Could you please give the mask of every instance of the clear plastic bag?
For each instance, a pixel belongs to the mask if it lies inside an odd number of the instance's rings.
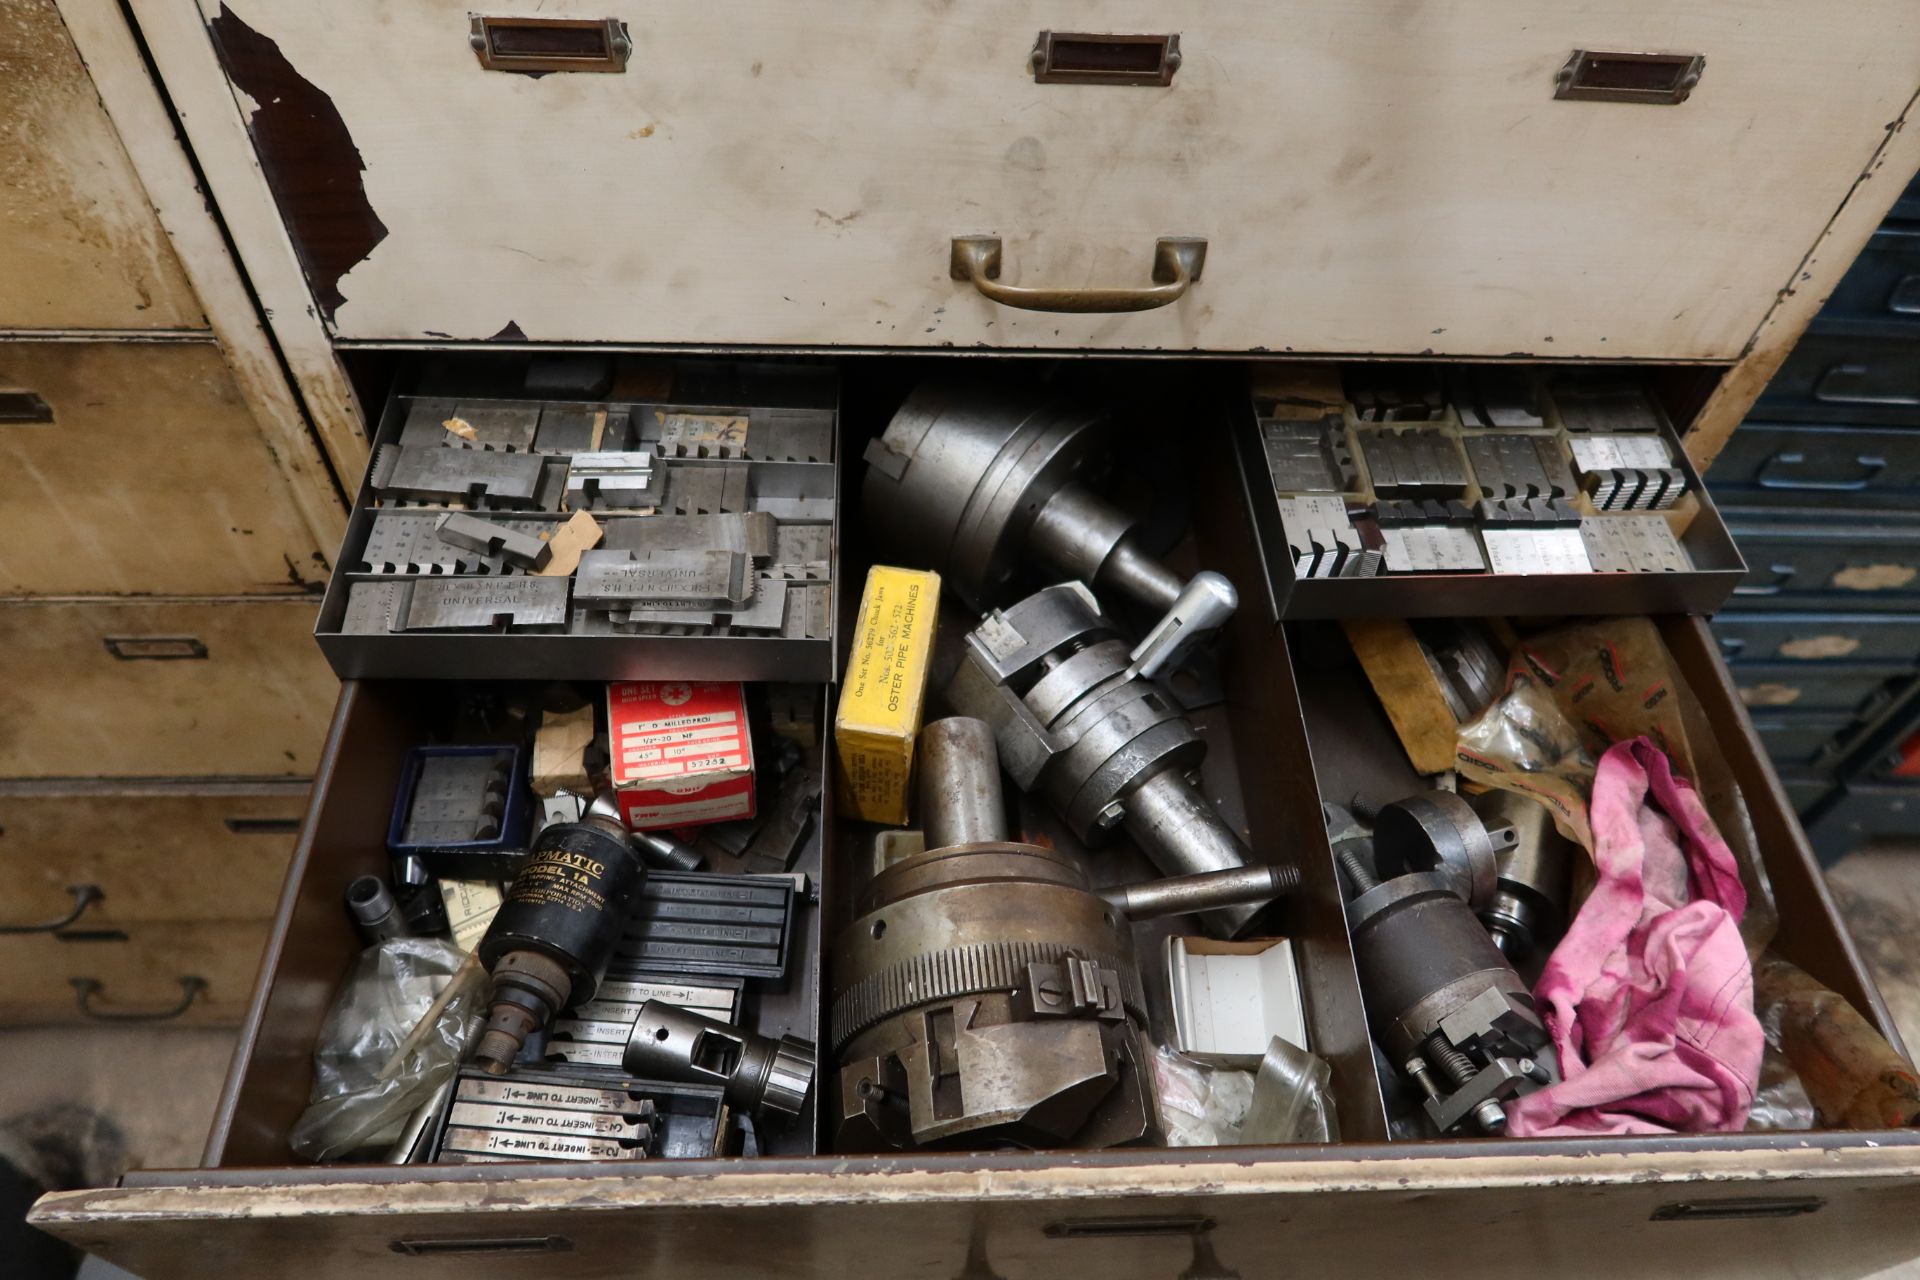
[[[1627,617],[1555,628],[1523,639],[1514,649],[1501,697],[1478,719],[1460,729],[1457,757],[1460,773],[1476,783],[1531,795],[1549,808],[1562,834],[1593,850],[1587,807],[1596,760],[1615,742],[1645,736],[1666,752],[1677,773],[1693,785],[1734,854],[1748,898],[1740,926],[1750,956],[1757,956],[1777,930],[1777,911],[1747,807],[1702,706],[1649,618]],[[1576,902],[1583,896],[1591,880],[1576,876]]]
[[[1276,1145],[1338,1141],[1338,1126],[1328,1085],[1332,1069],[1324,1060],[1275,1037],[1265,1057],[1234,1058],[1248,1069],[1202,1062],[1163,1046],[1156,1051],[1159,1115],[1168,1146]]]
[[[1254,1078],[1250,1072],[1211,1066],[1162,1045],[1155,1054],[1159,1119],[1169,1147],[1226,1146],[1234,1141],[1233,1135],[1252,1101]]]
[[[465,980],[464,953],[448,941],[397,937],[364,950],[336,997],[314,1051],[315,1078],[309,1106],[293,1127],[289,1143],[297,1154],[315,1162],[327,1162],[393,1144],[410,1115],[454,1072],[479,1024],[482,984]],[[458,974],[463,974],[459,989],[442,1002],[423,1035],[409,1036]]]

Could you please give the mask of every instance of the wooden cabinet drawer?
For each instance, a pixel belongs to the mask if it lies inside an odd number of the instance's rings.
[[[0,600],[0,778],[147,777],[309,777],[318,761],[321,733],[338,685],[310,636],[318,600],[305,596],[275,599],[210,597],[191,600],[48,602]]]
[[[1480,0],[1437,6],[1285,0],[1034,7],[1005,0],[950,6],[748,0],[721,20],[696,0],[565,0],[540,15],[621,22],[633,49],[621,75],[486,71],[468,43],[471,6],[451,0],[200,0],[320,311],[340,338],[886,347],[1365,352],[1734,359],[1920,85],[1920,14],[1902,0],[1848,0],[1837,13],[1783,0],[1713,0],[1679,12],[1660,0],[1579,7]],[[1000,236],[1003,283],[1071,288],[1145,286],[1159,237],[1206,238],[1201,279],[1173,306],[1127,315],[1044,314],[990,303],[951,273],[954,237]],[[1181,63],[1165,86],[1037,82],[1028,60],[1042,29],[1178,36]],[[1577,49],[1704,54],[1700,85],[1678,106],[1556,99],[1556,77]]]
[[[131,1021],[194,1025],[235,1025],[243,1020],[270,927],[266,920],[230,920],[189,923],[132,923],[125,928],[79,929],[60,935],[0,936],[0,966],[10,976],[0,996],[0,1025]]]
[[[36,401],[25,420],[0,422],[0,463],[10,487],[0,520],[0,595],[169,594],[295,592],[326,579],[327,563],[219,348],[211,343],[0,342],[0,386]]]
[[[308,788],[304,781],[268,782],[240,779],[174,781],[54,779],[43,781],[0,781],[0,882],[5,883],[3,926],[15,927],[62,918],[76,907],[75,888],[96,890],[72,928],[118,927],[134,922],[265,919],[273,914],[306,804]]]
[[[0,4],[0,81],[9,86],[0,100],[0,281],[0,329],[155,329],[206,328],[207,321],[53,0],[7,0]]]
[[[1764,1272],[1860,1275],[1920,1253],[1920,1133],[1830,1132],[1586,1140],[1389,1142],[1319,801],[1351,799],[1357,768],[1375,791],[1408,784],[1382,713],[1348,714],[1330,693],[1367,698],[1359,673],[1325,661],[1328,629],[1279,628],[1253,608],[1236,615],[1222,674],[1227,699],[1208,728],[1207,793],[1255,849],[1284,849],[1301,864],[1303,887],[1287,900],[1283,929],[1297,941],[1313,1045],[1334,1064],[1343,1142],[1305,1147],[920,1154],[648,1163],[644,1166],[288,1168],[287,1130],[307,1102],[312,1046],[339,977],[359,946],[339,901],[348,880],[385,864],[383,816],[403,754],[429,728],[433,702],[460,698],[458,687],[434,682],[351,682],[344,687],[255,1001],[203,1171],[131,1174],[119,1188],[51,1197],[35,1209],[35,1223],[155,1280],[198,1275],[214,1257],[249,1266],[298,1249],[312,1274],[410,1277],[472,1274],[571,1276],[846,1276],[874,1271],[1028,1279],[1084,1270],[1117,1277],[1267,1275],[1368,1276],[1434,1268],[1435,1250],[1486,1238],[1474,1267],[1498,1276],[1655,1273],[1742,1277]],[[1660,624],[1675,661],[1701,700],[1747,803],[1780,908],[1776,947],[1879,1023],[1889,1026],[1703,622],[1673,618]],[[1224,442],[1196,437],[1202,486],[1194,505],[1199,559],[1248,584],[1258,566]],[[848,832],[828,840],[821,894],[830,903],[865,845]]]

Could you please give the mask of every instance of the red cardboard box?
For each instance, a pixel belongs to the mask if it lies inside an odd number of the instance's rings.
[[[752,753],[743,686],[728,682],[636,681],[608,685],[609,737],[612,783],[625,824],[633,830],[686,826],[751,817],[755,811]]]

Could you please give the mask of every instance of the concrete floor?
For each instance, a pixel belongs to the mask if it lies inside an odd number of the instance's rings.
[[[15,1116],[63,1101],[79,1103],[104,1113],[122,1129],[129,1169],[196,1166],[236,1040],[233,1031],[193,1029],[76,1027],[14,1030],[0,1033],[0,1125]],[[1829,882],[1903,1035],[1910,1045],[1920,1045],[1920,909],[1920,847],[1870,849],[1850,856],[1830,870]],[[1920,1277],[1920,1262],[1879,1277]]]

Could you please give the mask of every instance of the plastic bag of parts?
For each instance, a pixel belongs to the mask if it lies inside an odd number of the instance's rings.
[[[1156,1054],[1159,1115],[1167,1146],[1279,1145],[1338,1141],[1338,1126],[1329,1084],[1332,1070],[1323,1059],[1276,1037],[1263,1058],[1235,1059],[1246,1067],[1205,1064],[1162,1045]]]
[[[402,1045],[460,968],[465,954],[448,941],[396,937],[364,951],[334,1000],[314,1053],[315,1079],[309,1106],[291,1130],[290,1144],[296,1153],[317,1163],[392,1144],[410,1115],[452,1076],[478,1023],[481,984],[468,983],[442,1006],[431,1027],[401,1054]]]
[[[1845,999],[1784,959],[1767,954],[1754,968],[1755,1005],[1772,1058],[1775,1049],[1792,1066],[1812,1107],[1819,1128],[1872,1129],[1907,1127],[1920,1119],[1920,1078],[1911,1064]]]
[[[1157,1049],[1155,1061],[1159,1117],[1168,1147],[1204,1147],[1230,1144],[1252,1101],[1254,1078],[1250,1072],[1210,1066],[1163,1046]]]
[[[1805,1131],[1814,1128],[1817,1122],[1816,1112],[1798,1073],[1784,1054],[1769,1038],[1763,1054],[1758,1085],[1749,1112],[1746,1130],[1750,1132],[1783,1131]]]
[[[1530,795],[1547,805],[1562,833],[1590,850],[1594,847],[1586,806],[1596,761],[1613,743],[1644,735],[1669,756],[1676,772],[1694,786],[1738,863],[1748,903],[1740,928],[1750,956],[1756,956],[1772,939],[1779,921],[1748,810],[1703,708],[1674,662],[1656,626],[1644,617],[1625,617],[1558,628],[1522,639],[1511,655],[1504,692],[1477,720],[1460,728],[1458,758],[1460,773],[1476,782]]]

